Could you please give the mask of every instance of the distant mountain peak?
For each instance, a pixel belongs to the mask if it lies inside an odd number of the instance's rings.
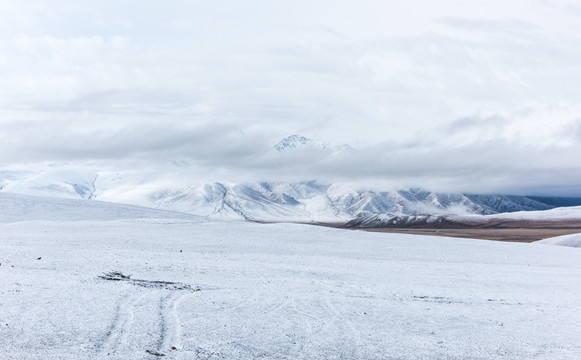
[[[286,137],[274,146],[277,151],[283,151],[291,149],[299,149],[312,148],[315,143],[314,141],[308,138],[302,136],[296,135],[291,135]]]
[[[297,150],[312,149],[320,149],[335,152],[348,151],[353,149],[348,145],[344,144],[324,143],[319,141],[315,141],[306,137],[294,134],[284,138],[278,143],[274,146],[277,151]]]

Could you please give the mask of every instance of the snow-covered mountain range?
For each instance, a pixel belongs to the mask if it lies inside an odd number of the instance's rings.
[[[441,193],[418,189],[407,189],[395,191],[371,191],[341,184],[323,184],[315,181],[303,182],[276,182],[242,183],[210,182],[192,185],[186,183],[140,177],[134,174],[129,176],[116,172],[94,171],[65,165],[45,168],[37,171],[1,171],[0,184],[2,192],[63,198],[97,200],[124,203],[211,217],[242,219],[263,222],[290,222],[340,224],[361,227],[387,226],[410,223],[432,221],[434,217],[445,216],[485,215],[521,211],[546,210],[565,205],[581,205],[581,199],[567,198],[549,198],[487,194]]]
[[[460,216],[472,214],[485,215],[522,211],[546,210],[556,208],[560,200],[556,198],[546,198],[489,194],[461,194],[439,193],[418,189],[412,189],[382,192],[357,190],[339,185],[328,185],[315,182],[277,183],[262,182],[253,184],[235,184],[213,183],[194,188],[156,191],[149,196],[150,205],[158,208],[176,210],[200,215],[232,217],[239,217],[254,221],[283,221],[338,224],[345,223],[354,226],[381,226],[404,222],[423,221],[431,217],[450,215]]]
[[[52,163],[0,168],[0,192],[74,199],[98,200],[136,205],[211,217],[242,219],[263,222],[288,222],[317,223],[363,227],[392,226],[433,222],[435,218],[446,216],[485,215],[522,211],[547,210],[557,207],[581,205],[581,198],[548,198],[491,194],[475,194],[435,192],[417,188],[382,191],[373,190],[361,185],[312,181],[240,182],[194,181],[190,176],[195,170],[186,160],[170,161],[168,168],[111,170],[107,167],[94,167],[84,164]],[[348,145],[320,142],[295,134],[282,139],[270,149],[283,158],[290,153],[316,153],[323,156],[337,156],[356,151]]]

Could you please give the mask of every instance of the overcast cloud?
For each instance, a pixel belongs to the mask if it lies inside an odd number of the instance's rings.
[[[190,164],[179,171],[213,180],[247,181],[288,179],[370,183],[396,187],[419,186],[450,191],[533,193],[581,195],[581,8],[570,1],[379,1],[121,1],[0,1],[0,165],[49,161],[89,162],[109,166],[134,164],[162,169],[176,160]],[[272,145],[292,133],[327,142],[348,143],[355,150],[336,156],[322,151],[275,153]]]

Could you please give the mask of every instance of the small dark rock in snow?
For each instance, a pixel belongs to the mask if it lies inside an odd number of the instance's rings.
[[[165,354],[155,351],[150,350],[146,350],[146,352],[152,355],[157,356],[166,356]]]
[[[37,260],[41,260],[42,257],[38,257]]]

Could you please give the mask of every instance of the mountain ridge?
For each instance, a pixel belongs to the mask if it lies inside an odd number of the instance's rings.
[[[210,217],[240,219],[261,222],[290,222],[334,224],[355,224],[360,227],[371,227],[391,226],[395,224],[432,221],[436,218],[446,216],[489,215],[520,211],[548,210],[561,206],[581,205],[581,198],[574,198],[434,192],[419,188],[414,188],[391,191],[376,191],[343,184],[326,184],[315,181],[238,183],[212,182],[190,185],[185,181],[147,179],[145,175],[128,178],[119,173],[101,173],[97,171],[51,168],[47,171],[7,174],[0,179],[1,191],[13,193],[74,199],[87,199],[129,204]]]

